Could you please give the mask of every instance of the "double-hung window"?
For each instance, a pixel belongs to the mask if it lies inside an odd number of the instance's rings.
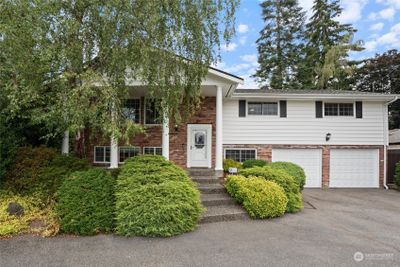
[[[133,121],[136,123],[140,123],[140,99],[127,99],[124,104],[122,108],[122,113],[125,118]]]
[[[130,147],[126,146],[128,147],[119,147],[119,162],[121,163],[123,162],[127,159],[131,157],[136,156],[140,154],[140,147]]]
[[[278,115],[278,103],[276,102],[249,102],[248,105],[248,115]]]
[[[110,146],[95,146],[94,151],[94,162],[97,163],[109,163],[110,161]]]
[[[162,155],[162,147],[144,147],[143,150],[143,154],[158,155]]]
[[[227,159],[231,159],[239,162],[243,162],[250,159],[256,159],[256,149],[238,149],[232,148],[234,149],[225,149],[225,158]]]
[[[354,107],[353,103],[324,103],[324,115],[327,116],[354,116]]]
[[[150,100],[146,100],[145,115],[145,124],[159,124],[162,122],[160,116],[160,115],[155,102]]]

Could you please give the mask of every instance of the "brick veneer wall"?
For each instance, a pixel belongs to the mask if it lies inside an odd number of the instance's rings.
[[[272,149],[280,149],[278,148],[287,149],[322,149],[322,187],[329,187],[330,163],[330,150],[333,149],[379,149],[379,183],[382,188],[384,181],[384,146],[357,145],[272,145],[260,144],[258,145],[224,145],[224,149],[229,148],[252,148],[257,150],[257,158],[262,159],[268,161],[272,161]]]
[[[215,167],[215,133],[216,127],[215,123],[216,113],[216,97],[204,97],[199,108],[195,113],[188,121],[188,122],[179,126],[175,127],[175,125],[170,124],[170,159],[180,166],[186,169],[187,159],[187,124],[212,124],[212,167]],[[162,147],[162,125],[146,125],[145,133],[137,135],[130,139],[130,145],[140,147],[142,152],[144,147],[150,146],[151,147]],[[95,137],[90,140],[87,150],[87,157],[92,163],[94,158],[94,146],[110,146],[110,140],[100,137]],[[141,108],[140,112],[141,124],[144,124],[144,97],[141,100]],[[126,146],[126,142],[119,140],[119,146]],[[94,165],[107,166],[110,164],[95,164]]]

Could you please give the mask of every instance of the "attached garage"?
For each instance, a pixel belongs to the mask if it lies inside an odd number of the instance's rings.
[[[330,154],[330,181],[329,183],[330,187],[344,188],[348,187],[369,188],[379,188],[379,149],[331,149]]]
[[[292,162],[301,166],[305,171],[306,176],[306,180],[305,187],[312,188],[320,188],[322,184],[322,149],[272,149],[272,162],[281,161]]]

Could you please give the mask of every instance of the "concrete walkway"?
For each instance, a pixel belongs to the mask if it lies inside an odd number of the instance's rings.
[[[167,239],[151,238],[127,238],[110,235],[102,235],[91,237],[82,237],[60,236],[53,238],[43,238],[26,236],[0,241],[0,267],[17,266],[193,266],[335,266],[400,266],[400,192],[380,190],[316,190],[304,190],[305,210],[296,214],[288,214],[281,218],[271,220],[257,221],[250,220],[204,224],[196,231],[177,237]],[[353,257],[357,251],[356,258],[362,261],[357,263]]]

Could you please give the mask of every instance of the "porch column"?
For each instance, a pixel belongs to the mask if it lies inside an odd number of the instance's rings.
[[[118,168],[118,163],[119,159],[118,154],[119,154],[118,143],[118,139],[114,134],[111,136],[110,153],[110,169]],[[112,120],[112,122],[115,122],[116,118],[116,113],[114,107],[111,112]]]
[[[165,158],[165,159],[169,160],[169,119],[167,113],[165,113],[163,117],[162,137],[162,154]]]
[[[118,139],[114,137],[111,138],[110,151],[110,169],[118,168]]]
[[[61,150],[62,154],[68,155],[69,153],[69,132],[67,129],[64,133],[64,134],[62,142],[62,146]]]
[[[223,169],[223,139],[222,141],[223,135],[223,95],[222,88],[221,86],[217,86],[216,103],[216,134],[215,155],[215,170],[218,171],[222,171]]]

